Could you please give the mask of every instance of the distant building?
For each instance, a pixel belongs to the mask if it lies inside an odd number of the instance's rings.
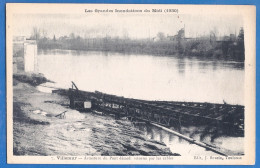
[[[167,40],[172,41],[174,41],[176,39],[176,35],[174,36],[167,35]]]
[[[178,31],[176,35],[167,35],[166,40],[169,41],[173,41],[177,42],[178,40],[191,41],[195,39],[190,37],[185,37],[185,28],[186,27],[182,28]],[[152,38],[153,41],[159,41],[159,38],[157,37]]]
[[[152,40],[152,41],[157,42],[155,41],[159,41],[161,40],[157,37],[153,37]]]
[[[38,71],[37,66],[38,68],[37,63],[38,65],[37,60],[37,45],[35,40],[27,40],[26,42],[25,40],[24,47],[24,71],[27,72],[36,72]]]
[[[191,41],[195,39],[190,37],[188,38],[188,37],[183,39],[186,41]]]
[[[172,36],[168,35],[167,36],[167,40],[170,41],[177,41],[177,35]]]
[[[70,38],[66,36],[62,36],[58,38],[60,39],[58,40],[62,40],[60,41],[65,40],[69,40]]]
[[[216,41],[219,42],[236,42],[236,38],[237,39],[235,35],[234,34],[230,34],[230,36],[226,36],[228,35],[216,37]]]
[[[13,42],[16,43],[23,43],[26,39],[26,37],[24,36],[14,36],[13,38]]]

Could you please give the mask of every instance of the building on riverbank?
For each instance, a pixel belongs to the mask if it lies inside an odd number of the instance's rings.
[[[13,39],[13,71],[14,73],[21,72],[34,72],[32,73],[38,72],[37,52],[37,44],[35,40],[29,40],[24,36],[15,36]]]

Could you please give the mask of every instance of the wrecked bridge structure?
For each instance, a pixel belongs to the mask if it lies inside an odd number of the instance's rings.
[[[76,85],[72,81],[72,87],[68,90],[63,89],[55,90],[53,92],[67,95],[70,100],[70,108],[76,109],[80,111],[93,111],[99,113],[112,115],[118,118],[126,117],[131,120],[141,120],[157,124],[169,128],[180,128],[183,126],[195,126],[206,125],[210,127],[214,127],[218,130],[223,131],[230,135],[231,133],[235,136],[244,136],[244,106],[237,105],[206,103],[163,101],[151,101],[128,98],[117,96],[96,91],[92,92],[82,91],[78,89]]]

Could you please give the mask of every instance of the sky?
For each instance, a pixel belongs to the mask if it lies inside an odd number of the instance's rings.
[[[162,32],[166,35],[175,35],[179,29],[185,27],[185,37],[195,37],[207,35],[212,31],[214,31],[216,35],[220,36],[238,33],[240,28],[243,27],[243,22],[240,16],[236,15],[229,15],[227,16],[219,14],[214,16],[196,15],[164,15],[160,14],[156,15],[140,14],[113,14],[108,15],[102,14],[97,15],[75,14],[14,14],[13,19],[14,36],[25,36],[29,37],[32,33],[33,28],[36,27],[45,32],[46,36],[51,38],[55,35],[57,37],[64,36],[73,33],[82,37],[102,37],[106,36],[117,37],[124,37],[126,36],[133,39],[148,38],[156,37],[158,32]]]

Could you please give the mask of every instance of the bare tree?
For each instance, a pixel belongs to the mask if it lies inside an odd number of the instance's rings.
[[[32,39],[38,41],[40,38],[41,34],[40,33],[40,29],[36,27],[33,27],[31,38]]]
[[[42,29],[42,36],[43,38],[47,38],[47,31],[44,29]]]
[[[129,35],[127,30],[125,29],[123,29],[123,38],[125,39],[129,39]]]

